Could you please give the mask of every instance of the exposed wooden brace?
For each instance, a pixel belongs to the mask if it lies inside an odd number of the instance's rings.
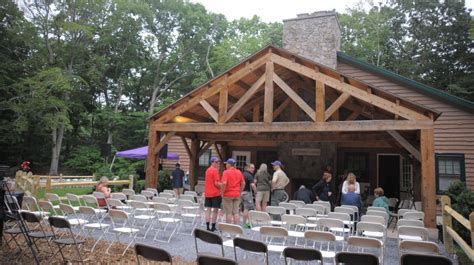
[[[210,104],[205,100],[201,100],[203,101],[200,101],[201,106],[205,109],[212,118],[217,122],[218,122],[218,113],[211,104]]]
[[[153,151],[156,156],[164,146],[170,139],[172,137],[175,135],[175,132],[171,131],[173,132],[168,132],[160,141],[158,144],[158,145],[155,146]]]
[[[225,161],[225,158],[224,158],[222,153],[220,149],[217,144],[218,143],[214,143],[214,147],[219,157],[220,161]]]
[[[350,98],[350,94],[345,92],[343,92],[331,105],[325,112],[325,120],[329,119],[345,102]]]
[[[264,123],[267,124],[271,123],[273,120],[273,109],[274,91],[273,80],[274,66],[273,61],[267,61],[266,63],[265,78],[265,83],[264,104]]]
[[[308,115],[311,119],[315,120],[315,116],[316,116],[315,112],[298,94],[281,79],[278,75],[274,74],[273,76],[273,80],[290,98]]]
[[[392,130],[389,130],[388,133],[401,145],[411,154],[419,161],[421,162],[421,155],[420,151],[416,148],[410,143],[400,134],[396,131]]]
[[[327,119],[324,117],[328,117],[325,113],[325,87],[324,83],[316,80],[315,104],[316,115],[315,120],[318,122],[323,122]]]
[[[210,141],[208,142],[202,147],[200,149],[198,153],[198,158],[206,151],[214,144],[214,141]]]
[[[260,106],[259,104],[255,104],[253,108],[252,120],[253,122],[257,122],[259,121],[260,113]]]
[[[189,157],[191,157],[191,151],[189,146],[185,138],[184,137],[180,137],[182,141],[185,148],[186,152]]]
[[[236,104],[234,104],[227,114],[225,119],[225,123],[226,122],[233,118],[233,117],[241,108],[255,93],[263,84],[265,80],[265,75],[262,75],[252,86],[239,100]]]
[[[246,118],[241,114],[239,114],[238,113],[237,118],[240,122],[247,122]]]
[[[218,123],[222,124],[223,123],[225,122],[225,118],[227,114],[228,98],[228,86],[226,86],[222,88],[219,95],[219,110]]]
[[[282,112],[286,109],[291,102],[291,100],[290,98],[286,98],[275,110],[273,114],[273,119],[276,119],[281,113]]]
[[[361,113],[361,111],[359,110],[355,110],[347,117],[346,121],[352,121],[356,119]]]

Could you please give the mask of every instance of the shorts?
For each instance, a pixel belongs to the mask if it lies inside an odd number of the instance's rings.
[[[222,201],[222,197],[220,196],[215,196],[217,197],[213,197],[205,198],[204,206],[210,208],[220,208]]]
[[[241,194],[242,203],[244,208],[244,209],[249,210],[254,210],[255,208],[253,200],[253,197],[251,193],[252,192],[244,191]]]
[[[268,202],[270,198],[270,191],[257,191],[256,198],[256,202],[260,203],[261,202]]]
[[[285,192],[283,189],[277,189],[273,191],[271,195],[271,205],[274,206],[278,206],[280,202],[284,202]]]
[[[226,214],[239,214],[241,199],[240,197],[224,197],[223,200],[223,207]]]

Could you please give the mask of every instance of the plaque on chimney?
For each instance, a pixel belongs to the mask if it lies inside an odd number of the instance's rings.
[[[295,156],[320,156],[321,154],[321,149],[317,148],[293,148],[292,151],[292,155]]]

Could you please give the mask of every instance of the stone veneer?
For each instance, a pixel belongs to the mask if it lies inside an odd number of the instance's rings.
[[[340,28],[336,13],[333,11],[319,11],[311,14],[301,14],[297,15],[297,18],[284,20],[283,29],[283,48],[297,54],[332,68],[335,69],[337,64],[337,56],[336,52],[340,50]]]

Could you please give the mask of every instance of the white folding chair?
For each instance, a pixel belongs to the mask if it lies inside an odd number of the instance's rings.
[[[321,218],[318,220],[318,224],[322,231],[326,231],[335,233],[336,239],[338,241],[339,241],[343,242],[345,238],[345,234],[351,231],[349,230],[351,229],[345,228],[345,225],[343,221],[339,219],[329,218]]]
[[[175,218],[175,214],[171,208],[168,204],[159,203],[155,203],[153,206],[156,212],[157,218],[156,222],[159,226],[155,233],[154,240],[169,243],[174,235],[180,224],[181,220],[177,218]],[[166,240],[161,240],[157,239],[160,234],[164,234],[169,231],[167,230],[169,226],[172,226],[173,228],[170,233]],[[162,231],[162,233],[159,232]]]
[[[129,215],[125,212],[120,210],[109,209],[109,218],[110,216],[112,226],[111,229],[108,229],[108,233],[111,233],[115,235],[115,240],[112,240],[106,250],[107,255],[111,253],[109,251],[115,242],[120,243],[120,236],[124,234],[130,236],[130,241],[127,245],[122,254],[124,256],[129,247],[135,242],[139,229],[133,228],[129,219]]]
[[[367,211],[378,211],[387,212],[387,210],[383,207],[369,206],[368,208],[367,206]]]
[[[295,214],[298,215],[303,216],[306,220],[304,229],[316,229],[317,225],[316,221],[317,211],[314,209],[310,208],[306,208],[306,206],[303,208],[298,208],[295,210]]]
[[[344,208],[348,208],[353,210],[354,214],[355,214],[354,219],[353,221],[357,221],[360,220],[360,216],[359,209],[357,206],[351,205],[341,205],[340,207]]]
[[[295,209],[297,208],[296,204],[285,202],[280,202],[278,206],[281,207],[285,208],[286,212],[286,213],[290,214],[294,214]]]
[[[79,210],[79,206],[83,206],[81,202],[81,198],[80,197],[76,195],[71,193],[67,193],[66,195],[66,199],[67,199],[69,205],[73,207],[73,208],[77,213]]]
[[[298,245],[298,239],[304,237],[304,231],[306,231],[306,218],[302,216],[298,215],[292,215],[286,214],[282,216],[282,219],[283,227],[287,228],[288,234],[291,237],[297,238],[295,240],[295,246]]]
[[[51,213],[55,216],[64,217],[59,215],[58,211],[61,211],[58,204],[57,206],[58,206],[57,210],[54,206],[50,201],[40,201],[42,200],[38,201],[38,205],[41,210],[47,212],[53,212]],[[61,213],[62,215],[62,212]]]
[[[408,212],[404,213],[402,217],[403,219],[412,220],[419,220],[423,221],[424,219],[425,214],[424,212],[420,212],[416,211],[418,212]]]
[[[334,228],[330,229],[331,232],[344,233],[342,234],[349,233],[353,233],[354,231],[354,221],[352,221],[351,215],[347,213],[341,212],[329,212],[327,216],[327,218],[336,219],[341,220],[345,226],[349,227],[348,228],[339,229],[341,228]]]
[[[59,204],[63,202],[61,201],[60,196],[54,193],[45,193],[45,199],[50,202],[52,203],[53,207],[55,210],[59,210]]]
[[[347,248],[346,251],[351,252],[364,253],[365,251],[363,250],[372,249],[370,250],[375,249],[379,251],[379,255],[377,255],[379,258],[379,264],[383,264],[384,258],[384,249],[383,242],[379,240],[378,239],[365,237],[352,236],[347,239],[347,245],[346,243]]]
[[[222,238],[224,238],[224,236],[230,236],[230,239],[223,241],[223,245],[227,247],[234,247],[233,240],[233,238],[240,237],[245,237],[245,234],[241,226],[233,224],[221,223],[217,223],[217,227],[220,232]]]
[[[366,215],[370,215],[379,216],[383,217],[385,221],[385,226],[387,226],[389,218],[389,214],[385,211],[372,210],[368,210],[366,213]]]
[[[291,203],[295,205],[296,205],[297,208],[303,207],[307,204],[303,201],[299,200],[291,200],[287,203]]]
[[[405,253],[417,253],[436,254],[440,254],[439,248],[437,244],[433,242],[427,241],[418,241],[408,240],[404,240],[400,242],[399,247],[400,256]]]
[[[125,205],[121,200],[112,198],[110,198],[106,200],[107,204],[109,209],[113,209],[122,210],[127,212],[131,212],[132,211],[132,207],[128,205]]]
[[[135,194],[137,195],[132,195],[130,198],[131,201],[136,201],[147,202],[148,200],[146,196],[139,194]]]
[[[99,215],[103,218],[104,218],[107,212],[107,210],[101,208],[96,197],[91,195],[83,195],[84,205],[85,206],[91,206],[96,212]]]
[[[385,227],[386,225],[384,217],[380,216],[370,215],[364,215],[361,217],[361,221],[363,222],[367,222],[378,223],[384,226]]]
[[[82,233],[83,231],[83,226],[88,222],[86,219],[78,217],[73,207],[67,204],[60,203],[62,204],[59,204],[61,210],[64,214],[64,218],[67,219],[71,227],[76,228],[80,231],[77,235],[79,237],[83,237]]]
[[[123,188],[122,193],[125,194],[130,200],[131,196],[135,195],[135,191],[132,189],[124,189]]]
[[[277,225],[277,226],[282,224],[280,220],[282,215],[286,214],[286,210],[284,207],[280,206],[267,206],[266,211],[272,217],[271,224],[273,225]]]
[[[288,232],[285,228],[281,227],[266,226],[262,226],[259,231],[261,235],[265,238],[265,243],[267,244],[268,250],[269,251],[275,252],[282,253],[286,245],[287,240],[288,236]],[[281,240],[277,241],[278,237]]]
[[[271,224],[271,218],[269,214],[268,213],[259,211],[252,210],[250,211],[249,212],[249,222],[253,231],[259,232],[261,227],[264,226],[270,226]],[[252,237],[253,239],[253,235],[252,233]]]
[[[191,228],[189,233],[187,234],[192,235],[193,229],[197,226],[199,219],[200,221],[201,216],[200,212],[201,212],[199,204],[195,203],[192,201],[185,199],[181,199],[181,196],[180,199],[177,201],[178,209],[181,219],[180,226],[178,229],[178,233],[183,233],[182,229],[187,227],[185,226],[187,226]]]
[[[383,224],[377,223],[361,221],[357,225],[356,235],[358,236],[362,236],[380,239],[384,242],[385,242],[386,238],[386,228]]]
[[[124,202],[126,202],[127,198],[127,195],[125,193],[121,192],[113,192],[115,193],[111,193],[111,198],[114,199]]]
[[[147,199],[148,200],[152,200],[152,199],[155,195],[156,194],[152,191],[148,190],[142,190],[141,193],[141,195],[145,196]]]
[[[319,246],[319,250],[324,258],[329,259],[334,263],[334,259],[336,254],[337,248],[337,238],[333,233],[324,231],[315,231],[311,230],[304,233],[305,243],[306,247],[310,246],[310,247],[314,249],[318,249],[317,248],[316,242]]]
[[[401,226],[410,226],[421,227],[425,227],[424,224],[424,222],[420,220],[401,219],[400,219],[397,223],[397,228]]]
[[[38,205],[37,202],[36,198],[31,196],[24,196],[23,199],[23,203],[26,207],[28,211],[43,219],[48,217],[50,213],[48,212],[42,211]]]
[[[88,222],[83,225],[83,228],[88,231],[89,238],[93,239],[94,238],[92,234],[93,231],[99,234],[99,236],[95,242],[90,250],[92,253],[99,242],[105,235],[110,225],[105,223],[102,223],[96,212],[92,207],[84,206],[80,206],[79,211],[82,216]]]
[[[147,238],[146,237],[152,227],[154,221],[156,217],[155,213],[153,208],[150,208],[148,204],[144,202],[140,201],[131,201],[130,204],[133,210],[132,211],[132,215],[130,216],[132,219],[132,227],[137,228],[141,231],[144,232],[143,237],[143,238]],[[137,232],[136,237],[138,237],[138,233]]]
[[[331,212],[331,206],[330,202],[324,201],[314,201],[313,204],[320,205],[324,207],[325,211],[324,215],[325,214],[326,214],[330,212]]]
[[[398,239],[399,243],[404,240],[421,241],[427,241],[429,237],[429,233],[428,229],[424,227],[406,226],[399,226],[398,229]]]

